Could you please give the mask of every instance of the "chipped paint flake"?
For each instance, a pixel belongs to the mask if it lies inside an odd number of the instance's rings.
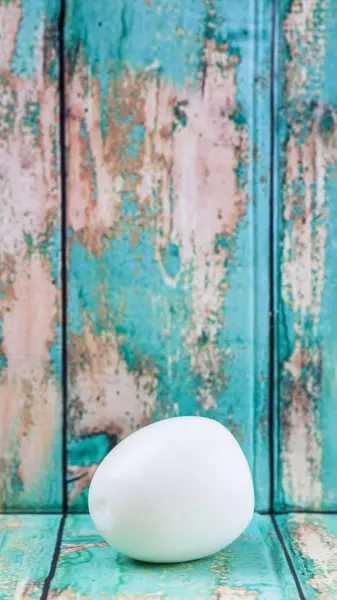
[[[103,547],[108,546],[107,542],[101,541],[103,542],[76,543],[74,544],[68,544],[66,543],[62,545],[61,551],[61,555],[63,556],[71,553],[78,552],[89,549],[90,548],[99,548]]]
[[[215,594],[213,598],[215,600],[230,600],[233,598],[243,598],[246,600],[257,600],[261,597],[260,592],[249,591],[243,587],[239,587],[235,589],[231,587],[225,586],[219,586],[217,589]]]
[[[68,467],[68,483],[73,484],[73,485],[69,494],[69,503],[71,506],[76,499],[82,492],[84,490],[89,487],[91,481],[94,474],[98,467],[98,464],[93,464],[89,466],[82,466],[72,465]]]

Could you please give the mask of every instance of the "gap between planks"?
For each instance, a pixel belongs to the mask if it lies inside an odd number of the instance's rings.
[[[0,512],[0,516],[9,516],[13,515],[17,516],[24,515],[37,515],[47,516],[58,515],[63,517],[74,516],[88,515],[90,513],[87,511],[66,511],[47,511],[29,510],[25,511],[21,510],[12,510]],[[316,510],[292,509],[287,510],[271,511],[255,511],[255,515],[260,515],[274,517],[285,515],[299,514],[310,515],[337,515],[337,511],[331,510],[326,510],[322,511]]]
[[[302,587],[297,574],[295,566],[288,551],[281,531],[276,520],[275,515],[271,514],[271,519],[272,523],[281,547],[292,575],[299,595],[300,600],[306,600]]]
[[[68,401],[68,366],[67,343],[67,325],[68,309],[67,296],[68,292],[67,251],[67,207],[66,184],[66,123],[65,76],[65,43],[64,39],[65,31],[66,7],[66,0],[60,0],[59,29],[59,45],[58,49],[59,55],[59,138],[60,160],[60,178],[61,200],[61,268],[62,304],[62,493],[63,497],[62,502],[63,513],[67,513],[68,505],[67,474],[68,470],[67,445],[68,438],[67,425]]]
[[[47,600],[49,592],[50,585],[55,573],[59,557],[63,534],[64,527],[67,516],[68,515],[64,514],[63,515],[59,524],[57,537],[52,558],[50,569],[48,574],[45,579],[41,595],[39,600]]]

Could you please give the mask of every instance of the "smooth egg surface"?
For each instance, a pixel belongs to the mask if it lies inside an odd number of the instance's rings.
[[[217,421],[201,417],[177,417],[154,423],[132,434],[115,447],[100,464],[92,480],[89,492],[89,509],[96,528],[105,540],[119,551],[135,559],[151,562],[177,562],[198,559],[217,552],[232,542],[245,530],[252,518],[254,510],[254,494],[251,473],[246,459],[239,445],[231,433]]]

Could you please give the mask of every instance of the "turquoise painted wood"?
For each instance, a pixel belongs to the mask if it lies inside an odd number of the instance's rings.
[[[62,502],[61,427],[62,402],[61,397],[61,314],[59,165],[58,30],[59,0],[0,0],[0,7],[0,471],[0,509],[21,510],[60,510]]]
[[[320,599],[324,600],[335,599],[337,595],[337,515],[328,514],[318,515],[295,514],[277,517],[286,545],[292,559],[306,599],[311,600]]]
[[[0,600],[27,600],[40,599],[45,580],[49,572],[57,536],[59,524],[61,517],[56,515],[9,515],[0,517]]]
[[[269,112],[271,7],[269,1],[156,0],[137,1],[67,0],[66,30],[67,182],[69,404],[68,421],[69,502],[72,510],[87,510],[87,486],[98,463],[117,441],[150,421],[176,415],[200,414],[215,418],[228,426],[243,447],[254,473],[258,509],[269,508],[268,417],[268,306],[270,117]]]
[[[335,306],[337,295],[337,236],[336,179],[337,173],[336,130],[337,82],[335,75],[337,20],[337,3],[324,0],[284,1],[280,3],[279,26],[277,96],[276,100],[277,118],[275,126],[277,185],[276,207],[280,207],[278,218],[280,244],[275,246],[279,277],[278,362],[279,371],[277,407],[278,419],[278,433],[276,437],[276,508],[329,509],[337,509],[337,490],[334,465],[337,459],[337,440],[335,426],[337,415],[336,393],[337,333]]]
[[[269,516],[257,516],[245,534],[229,548],[208,559],[175,565],[151,565],[134,561],[118,554],[99,537],[88,515],[69,515],[66,520],[59,559],[55,575],[52,581],[48,598],[59,598],[63,600],[130,598],[142,599],[159,597],[189,600],[198,599],[202,600],[219,598],[223,599],[244,598],[248,600],[296,600],[298,596],[294,582],[277,539]]]
[[[282,0],[276,3],[275,37],[273,41],[271,0],[94,0],[65,0],[66,202],[67,281],[61,282],[60,134],[59,57],[61,0],[0,0],[0,511],[62,511],[62,476],[68,475],[68,498],[71,511],[87,511],[87,488],[99,461],[121,439],[149,421],[176,415],[199,414],[214,417],[228,426],[241,444],[252,467],[258,510],[269,511],[270,486],[274,485],[275,509],[337,510],[337,489],[333,467],[337,461],[336,402],[337,327],[334,310],[337,293],[337,132],[337,100],[336,55],[337,5],[331,0]],[[228,549],[206,560],[174,566],[140,565],[114,552],[96,533],[88,515],[68,515],[59,550],[60,515],[12,515],[0,516],[0,600],[116,598],[229,599],[297,599],[298,591],[270,517],[257,515],[247,532]],[[337,599],[337,515],[290,514],[277,516],[279,528],[305,598]],[[269,273],[271,256],[275,266],[275,407],[275,422],[269,426]],[[62,406],[62,333],[61,296],[67,282],[68,401]],[[274,161],[274,243],[270,244],[270,164]],[[62,412],[66,408],[68,473],[62,473]],[[269,436],[274,436],[275,480],[270,482]],[[274,91],[275,121],[272,133],[270,89]],[[271,81],[272,40],[274,45],[275,73]]]

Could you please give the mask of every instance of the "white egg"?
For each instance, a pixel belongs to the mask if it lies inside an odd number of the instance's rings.
[[[245,529],[251,520],[254,509],[254,494],[251,473],[246,459],[239,445],[231,433],[215,420],[199,417],[177,417],[154,423],[132,434],[113,449],[100,464],[93,478],[89,492],[89,509],[96,528],[105,540],[119,551],[135,559],[152,562],[177,562],[198,559],[217,552],[235,540]]]

